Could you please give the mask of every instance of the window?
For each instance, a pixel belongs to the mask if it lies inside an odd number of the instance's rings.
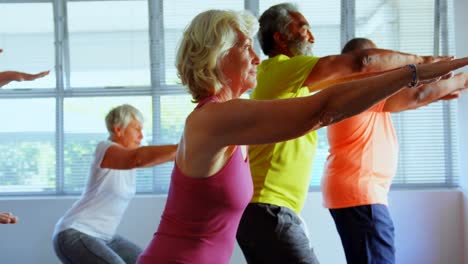
[[[0,3],[0,48],[4,50],[0,55],[0,71],[13,70],[35,73],[46,70],[51,70],[50,75],[32,82],[13,82],[6,86],[1,89],[24,89],[55,88],[55,77],[56,79],[54,68],[55,61],[54,48],[54,25],[53,8],[52,3]]]
[[[244,5],[243,1],[233,0],[218,1],[216,0],[204,0],[195,2],[190,0],[179,0],[175,1],[163,1],[164,18],[163,19],[164,44],[165,52],[164,56],[165,60],[165,80],[166,84],[176,84],[180,83],[179,79],[177,78],[175,64],[176,48],[181,38],[185,28],[196,15],[206,10],[215,8],[219,9],[242,10],[244,9]]]
[[[144,86],[150,86],[150,67],[148,21],[148,5],[146,1],[85,1],[83,2],[69,2],[67,6],[70,62],[70,86],[75,88],[106,87]]]
[[[0,182],[2,183],[0,187],[0,192],[6,194],[20,192],[39,192],[52,193],[55,191],[57,174],[55,169],[56,161],[55,120],[55,103],[53,99],[49,98],[29,98],[27,99],[0,99],[0,116],[3,121],[0,130]]]
[[[209,0],[190,1],[186,0],[158,1],[136,0],[72,0],[64,1],[42,0],[7,0],[0,2],[0,46],[4,51],[0,56],[0,71],[16,70],[34,73],[51,69],[49,76],[32,82],[13,82],[0,89],[0,116],[3,122],[0,132],[0,195],[47,194],[76,194],[82,192],[96,143],[107,138],[104,117],[111,107],[124,103],[135,105],[144,115],[144,144],[166,144],[178,142],[186,116],[195,106],[177,77],[175,66],[175,53],[184,29],[196,14],[211,8],[239,10],[248,9],[258,15],[270,6],[282,2],[278,0],[221,1]],[[343,42],[354,36],[372,38],[379,47],[421,54],[448,53],[453,50],[452,0],[417,0],[413,1],[391,0],[330,0],[326,1],[298,1],[298,6],[309,22],[316,41],[314,48],[315,55],[322,56],[339,53]],[[456,122],[456,102],[439,102],[423,109],[393,115],[400,142],[400,160],[396,183],[401,185],[452,186],[457,184],[458,170],[458,148]],[[137,190],[141,193],[167,193],[173,163],[169,163],[152,168],[137,170]],[[314,164],[311,186],[318,186],[328,152],[325,128],[318,131],[319,145]]]
[[[452,101],[440,101],[416,110],[393,114],[393,119],[397,132],[400,147],[398,169],[394,182],[394,186],[416,186],[420,185],[449,186],[456,184],[459,172],[457,131],[456,122],[457,100]],[[435,6],[445,1],[425,0],[410,1],[358,0],[356,4],[356,36],[371,38],[378,47],[423,55],[440,54],[448,55],[453,48],[453,38],[448,37],[440,41],[437,34],[446,32],[449,37],[452,24],[437,23],[451,7],[451,0],[446,11],[441,6]],[[437,16],[433,16],[437,8]]]

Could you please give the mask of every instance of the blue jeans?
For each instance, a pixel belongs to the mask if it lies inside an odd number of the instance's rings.
[[[53,239],[54,249],[61,262],[67,264],[83,263],[104,264],[134,264],[142,250],[141,248],[121,236],[117,235],[111,240],[107,241],[94,237],[73,229],[67,229],[57,234]]]
[[[330,212],[335,222],[336,227],[340,236],[348,264],[395,264],[394,229],[392,220],[388,210],[387,206],[379,204],[368,205],[344,208],[336,209],[330,209]]]
[[[244,212],[239,225],[237,233],[237,241],[246,259],[249,264],[255,263],[282,264],[296,263],[307,264],[319,264],[312,248],[310,247],[308,238],[302,227],[300,218],[291,209],[274,205],[258,203],[250,203]]]

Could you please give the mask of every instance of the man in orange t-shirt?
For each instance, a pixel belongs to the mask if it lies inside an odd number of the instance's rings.
[[[461,73],[452,77],[433,83],[418,86],[412,89],[405,89],[382,102],[365,112],[328,127],[328,139],[330,147],[324,175],[322,182],[322,189],[325,207],[329,209],[335,223],[342,242],[348,264],[355,263],[395,263],[394,232],[393,223],[387,207],[387,195],[397,167],[398,145],[396,134],[390,117],[391,112],[398,112],[420,107],[441,99],[447,100],[457,98],[460,92],[468,87],[468,74]],[[375,44],[367,39],[357,38],[348,42],[343,49],[342,53],[353,51],[360,49],[376,48]]]

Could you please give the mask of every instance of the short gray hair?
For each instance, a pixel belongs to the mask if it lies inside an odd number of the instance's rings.
[[[295,4],[291,3],[283,3],[272,6],[268,9],[260,16],[259,20],[260,26],[259,30],[258,35],[259,42],[263,51],[266,56],[271,56],[275,47],[275,42],[273,37],[275,32],[279,32],[283,34],[290,35],[289,32],[288,27],[292,20],[290,12],[299,12],[298,8]]]
[[[249,37],[253,37],[258,29],[258,21],[252,14],[247,11],[209,10],[196,16],[185,31],[176,56],[176,66],[178,71],[178,75],[184,85],[188,86],[189,91],[192,95],[193,101],[198,102],[207,97],[214,95],[226,82],[219,66],[218,63],[237,42],[239,32]]]
[[[109,133],[109,139],[111,140],[115,137],[114,130],[115,126],[119,127],[124,130],[133,119],[134,119],[143,124],[144,120],[142,113],[136,108],[128,104],[124,104],[119,106],[115,107],[109,111],[105,118],[106,126]]]

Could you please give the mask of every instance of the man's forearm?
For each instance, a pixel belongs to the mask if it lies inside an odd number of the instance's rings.
[[[343,83],[362,79],[367,78],[385,73],[392,70],[388,70],[386,71],[382,71],[368,72],[358,73],[347,75],[345,76],[332,79],[327,79],[323,81],[321,81],[317,83],[312,83],[308,85],[310,93],[311,92],[313,92],[321,90],[329,87],[335,84]]]
[[[380,49],[367,49],[365,50],[356,51],[357,55],[361,58],[358,60],[362,61],[362,71],[365,72],[383,71],[403,66],[407,64],[417,64],[428,63],[436,61],[438,57],[426,56],[420,56],[412,54],[399,52],[390,50]]]

